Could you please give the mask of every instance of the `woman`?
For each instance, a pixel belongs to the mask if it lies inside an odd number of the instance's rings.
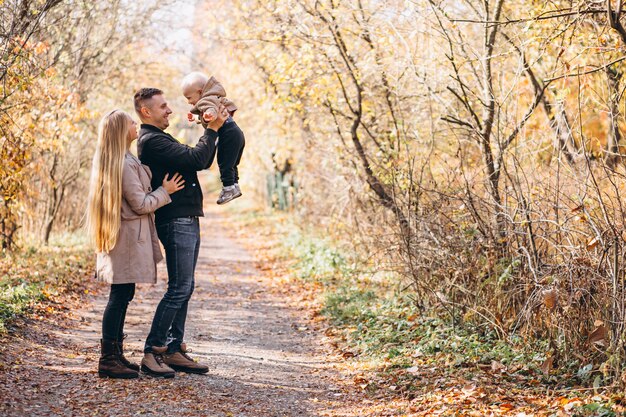
[[[96,150],[93,161],[87,220],[88,231],[97,251],[96,273],[98,280],[111,284],[109,299],[103,315],[101,349],[98,372],[100,377],[123,378],[137,378],[139,369],[138,365],[130,363],[123,355],[123,329],[127,308],[134,295],[136,282],[156,283],[156,264],[163,259],[158,242],[154,221],[154,211],[172,201],[169,195],[183,188],[185,182],[177,172],[169,181],[166,175],[161,187],[151,190],[151,171],[129,152],[130,145],[137,137],[137,125],[128,114],[119,110],[113,110],[100,121]]]

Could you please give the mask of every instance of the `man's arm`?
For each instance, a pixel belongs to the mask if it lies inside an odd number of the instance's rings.
[[[212,148],[209,160],[204,169],[208,169],[210,167],[214,160],[216,152],[215,140],[218,135],[218,131],[223,125],[229,116],[229,113],[223,104],[219,104],[217,111],[217,117],[213,120],[208,123],[208,127],[205,131],[205,135],[208,136],[208,141]]]
[[[174,140],[163,134],[155,135],[145,142],[142,154],[148,156],[147,160],[166,166],[173,171],[200,171],[206,164],[210,156],[210,146],[206,139],[206,135],[202,136],[195,147],[190,147]]]
[[[203,169],[209,169],[212,164],[215,158],[217,148],[215,143],[218,136],[217,132],[211,129],[205,129],[205,133],[201,139],[206,137],[206,141],[209,145],[210,151],[209,157],[207,162]]]
[[[142,153],[147,153],[150,160],[166,166],[173,171],[199,171],[209,166],[214,158],[215,154],[215,140],[218,135],[216,131],[210,129],[206,129],[203,136],[199,140],[195,147],[190,147],[171,139],[163,134],[156,135],[146,141]]]
[[[217,118],[209,123],[207,128],[195,147],[192,148],[188,146],[171,139],[165,135],[161,135],[155,136],[146,141],[142,153],[149,155],[148,159],[166,166],[174,171],[187,171],[192,170],[199,171],[208,168],[212,163],[214,159],[216,150],[215,141],[218,136],[218,131],[228,117],[228,111],[222,106],[220,106]]]

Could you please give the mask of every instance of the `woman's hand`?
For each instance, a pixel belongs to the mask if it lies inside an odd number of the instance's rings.
[[[172,177],[168,179],[167,173],[163,181],[162,185],[168,194],[172,194],[184,188],[184,184],[185,182],[183,178],[179,173],[175,173]]]

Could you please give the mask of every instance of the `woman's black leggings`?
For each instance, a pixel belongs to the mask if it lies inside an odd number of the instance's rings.
[[[135,293],[135,283],[127,284],[112,284],[108,302],[103,314],[102,327],[102,336],[104,341],[121,341],[123,338],[123,331],[125,318],[127,309],[130,302],[133,298]]]

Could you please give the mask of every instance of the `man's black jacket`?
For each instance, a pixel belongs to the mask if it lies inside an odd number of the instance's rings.
[[[185,187],[171,195],[172,202],[162,207],[155,212],[155,222],[160,225],[174,218],[192,216],[203,216],[202,193],[197,175],[197,171],[209,168],[214,159],[216,151],[215,141],[219,133],[207,128],[195,147],[190,147],[179,142],[167,133],[152,125],[141,124],[138,140],[138,154],[141,162],[149,167],[152,172],[151,186],[153,190],[161,186],[166,173],[170,176],[177,172],[181,174],[185,181]]]

